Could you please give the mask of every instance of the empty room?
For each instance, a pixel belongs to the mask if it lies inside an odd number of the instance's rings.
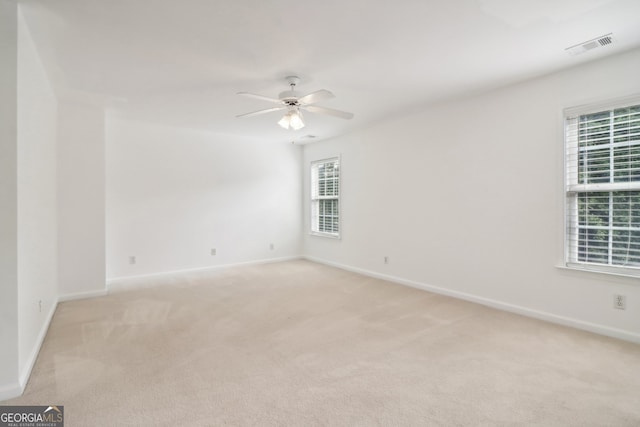
[[[0,426],[232,425],[237,426],[640,426],[640,2],[633,0],[272,1],[161,0],[0,0]]]

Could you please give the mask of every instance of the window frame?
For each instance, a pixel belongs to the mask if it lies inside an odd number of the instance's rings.
[[[570,169],[572,166],[577,169],[579,162],[579,143],[573,147],[569,147],[568,127],[571,119],[577,119],[581,116],[628,107],[640,105],[640,93],[635,95],[623,97],[602,102],[563,109],[563,148],[564,220],[564,264],[566,268],[621,276],[640,277],[640,267],[633,267],[600,263],[589,261],[581,261],[577,260],[578,252],[577,248],[578,240],[574,237],[579,235],[578,212],[578,199],[581,194],[588,194],[594,191],[604,194],[609,192],[609,204],[613,200],[615,191],[640,191],[640,181],[597,183],[579,183],[571,177]],[[615,142],[609,141],[608,146],[614,147]],[[614,229],[613,225],[609,224],[609,228]],[[612,258],[610,252],[607,257]],[[612,219],[613,214],[609,214]],[[573,160],[572,164],[568,163]]]
[[[342,162],[341,155],[337,155],[321,159],[310,161],[310,201],[309,205],[310,209],[310,221],[309,234],[315,236],[324,237],[334,239],[341,239],[342,229],[342,205],[341,201],[342,189]],[[338,167],[337,188],[337,196],[317,196],[318,190],[316,187],[317,181],[316,176],[317,167],[322,164],[328,164],[331,163],[337,163]],[[337,211],[338,231],[335,233],[320,231],[315,228],[318,223],[319,214],[316,207],[316,201],[319,205],[319,200],[336,200],[337,204]]]

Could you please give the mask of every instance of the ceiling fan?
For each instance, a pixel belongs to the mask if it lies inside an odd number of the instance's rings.
[[[235,117],[248,117],[276,111],[287,111],[278,124],[285,129],[290,129],[299,130],[305,126],[302,115],[301,109],[309,112],[323,114],[345,119],[351,119],[354,114],[325,107],[313,105],[323,100],[334,98],[334,95],[330,91],[323,89],[313,92],[303,96],[294,90],[300,79],[296,76],[288,76],[286,79],[290,86],[290,90],[282,92],[275,98],[264,96],[246,92],[238,92],[238,95],[262,100],[278,104],[278,106],[239,115]]]

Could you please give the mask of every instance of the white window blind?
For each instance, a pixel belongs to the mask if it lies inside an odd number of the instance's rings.
[[[340,233],[340,165],[339,158],[325,159],[327,160],[316,161],[311,163],[311,232],[314,234],[323,235],[331,237],[339,237]]]
[[[570,114],[565,117],[566,173],[566,261],[568,266],[625,274],[640,275],[640,98],[615,107],[582,114]]]

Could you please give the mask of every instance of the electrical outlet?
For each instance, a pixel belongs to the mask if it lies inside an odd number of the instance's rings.
[[[626,296],[624,295],[614,295],[614,308],[616,309],[625,310],[626,308]]]
[[[389,262],[389,258],[388,256],[384,256],[384,264],[388,264]]]
[[[136,257],[134,256],[130,256],[129,259],[129,264],[136,264]]]
[[[269,245],[270,250],[274,250],[275,246],[274,247],[274,243],[270,243],[270,247]]]
[[[211,254],[211,256],[216,256],[217,252],[215,248],[212,248],[210,252]]]

